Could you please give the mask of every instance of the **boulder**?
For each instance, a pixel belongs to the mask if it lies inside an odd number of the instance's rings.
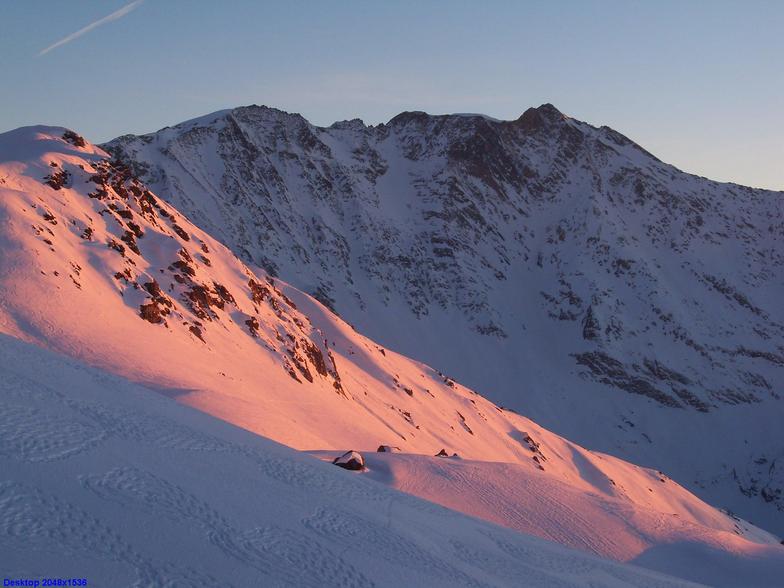
[[[377,452],[381,452],[396,453],[400,452],[400,448],[396,446],[380,445],[377,450]]]
[[[447,453],[445,449],[442,448],[437,454],[435,454],[436,457],[449,458],[455,458],[460,459],[460,456],[456,453],[452,453],[451,457],[448,453]]]
[[[333,460],[333,464],[348,470],[358,471],[365,469],[365,462],[363,457],[359,452],[351,450],[345,453]]]

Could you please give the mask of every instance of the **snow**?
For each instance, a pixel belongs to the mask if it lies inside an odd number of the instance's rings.
[[[784,453],[779,430],[784,417],[783,292],[782,194],[714,182],[686,174],[662,162],[615,131],[560,117],[548,106],[542,112],[551,123],[538,130],[513,121],[494,122],[469,115],[406,115],[383,126],[318,129],[297,115],[266,109],[242,108],[201,129],[198,139],[187,133],[124,138],[108,144],[129,160],[150,166],[145,176],[155,191],[254,266],[270,268],[295,288],[333,300],[335,311],[378,345],[431,365],[498,404],[513,408],[572,441],[663,471],[712,504],[727,508],[781,536],[784,532]],[[595,372],[577,357],[601,352],[627,380]],[[590,313],[598,324],[594,339],[584,337],[584,322]],[[228,120],[238,121],[240,132],[226,130]],[[198,182],[182,169],[198,169]]]
[[[91,586],[428,586],[509,586],[523,583],[541,586],[687,586],[684,582],[632,566],[617,564],[486,523],[389,489],[362,476],[331,466],[184,406],[130,382],[3,335],[0,339],[0,542],[3,578],[85,577]]]
[[[323,573],[340,585],[344,567],[318,568],[353,550],[372,549],[399,551],[421,563],[408,568],[402,554],[380,567],[380,584],[401,583],[396,565],[439,583],[515,584],[522,577],[553,579],[518,559],[532,553],[513,547],[520,530],[619,561],[633,561],[695,579],[723,565],[728,577],[764,585],[781,563],[776,537],[715,509],[663,474],[585,448],[495,404],[426,365],[399,354],[362,335],[307,294],[245,265],[231,251],[138,183],[105,166],[105,153],[90,144],[79,149],[62,140],[63,128],[35,126],[0,136],[0,327],[6,351],[2,434],[3,472],[11,484],[6,504],[28,504],[31,513],[61,507],[107,541],[81,538],[104,559],[98,567],[143,583],[149,578],[184,577],[193,572],[173,565],[179,556],[194,564],[193,573],[224,569],[240,550],[239,585],[247,585],[242,569],[276,570],[301,568],[302,584]],[[387,517],[369,508],[361,512],[375,522],[366,542],[363,528],[337,522],[323,493],[334,490],[343,505],[374,496],[395,496],[394,504],[427,504],[378,487],[378,481],[398,487],[376,464],[365,478],[282,448],[253,434],[299,449],[329,451],[330,460],[350,448],[362,452],[372,464],[387,463],[400,479],[422,479],[399,489],[507,527],[500,543],[485,533],[445,540],[443,533],[464,524],[423,519],[410,525],[404,508],[405,533],[385,535]],[[55,527],[34,518],[23,523],[42,529],[27,548],[44,550],[37,561],[71,565],[63,553],[77,551],[85,567],[90,557]],[[337,530],[322,541],[289,527],[279,536],[263,522],[264,516],[281,516],[291,506],[291,522],[325,516]],[[178,523],[142,546],[118,533],[126,524],[136,534],[158,518]],[[234,444],[270,447],[274,457],[256,458],[214,439],[226,433]],[[508,478],[552,497],[547,505],[525,497],[503,479]],[[141,318],[139,306],[156,302],[165,313],[156,325]],[[71,174],[59,191],[43,183],[43,177],[58,170]],[[179,537],[196,529],[210,538],[207,546]],[[445,575],[442,559],[470,559]],[[391,508],[392,499],[368,499],[377,511]],[[242,428],[244,432],[188,409],[183,403]],[[402,451],[391,455],[373,453],[379,445],[394,445]],[[689,571],[666,563],[696,556]],[[19,574],[27,570],[23,551],[13,555]],[[558,508],[585,513],[585,518],[557,516]],[[64,354],[73,360],[58,359],[24,342]],[[499,496],[496,507],[478,499],[491,491]],[[317,474],[307,474],[290,489],[287,482],[312,467]],[[431,458],[440,448],[463,459]],[[55,494],[46,479],[68,480]],[[368,566],[350,574],[376,570],[377,556],[370,557]],[[595,575],[599,584],[613,581],[603,570]],[[456,482],[445,492],[438,481],[451,478]],[[127,231],[135,226],[142,235],[130,240]],[[126,243],[124,254],[106,244]],[[582,563],[567,568],[595,573]]]
[[[784,574],[784,548],[772,537],[756,528],[741,530],[744,524],[739,521],[737,529],[721,529],[695,523],[695,519],[712,516],[703,506],[700,512],[689,512],[698,505],[670,503],[667,508],[632,507],[620,496],[577,488],[554,475],[507,463],[445,459],[416,455],[366,454],[368,477],[427,500],[506,527],[619,561],[630,562],[670,575],[713,586],[774,586]],[[614,488],[624,488],[620,477],[611,483]],[[659,486],[674,483],[665,479]]]

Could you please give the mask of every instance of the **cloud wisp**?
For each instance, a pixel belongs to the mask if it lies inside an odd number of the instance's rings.
[[[41,56],[84,35],[92,30],[110,22],[120,19],[132,11],[145,1],[143,0],[134,0],[112,13],[91,23],[59,40],[53,44],[40,51],[38,56]]]

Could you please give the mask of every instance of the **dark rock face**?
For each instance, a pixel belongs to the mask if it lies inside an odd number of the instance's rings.
[[[342,468],[354,471],[360,471],[365,469],[365,462],[363,457],[358,451],[349,451],[334,459],[332,463]]]
[[[586,366],[594,376],[604,383],[611,385],[631,393],[647,396],[665,405],[678,408],[681,404],[665,393],[656,388],[649,380],[627,373],[624,364],[602,352],[597,351],[575,355],[578,364]]]
[[[60,190],[65,187],[67,187],[70,180],[70,173],[65,170],[59,170],[49,175],[44,178],[44,183],[48,185],[55,190]]]
[[[601,328],[596,318],[593,314],[592,307],[589,306],[583,321],[583,326],[582,335],[585,340],[595,340],[599,338],[601,334]]]
[[[143,319],[155,324],[163,322],[163,319],[161,315],[160,310],[156,304],[152,303],[141,305],[140,310],[140,315]]]
[[[86,144],[84,138],[73,131],[69,130],[66,130],[63,135],[62,138],[66,141],[77,147],[84,147]]]

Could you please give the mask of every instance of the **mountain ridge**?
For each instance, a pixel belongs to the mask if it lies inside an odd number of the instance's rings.
[[[782,296],[782,193],[705,180],[664,163],[616,131],[579,122],[544,104],[511,121],[495,122],[479,116],[402,113],[385,124],[315,127],[300,116],[262,107],[237,108],[221,116],[137,138],[126,136],[105,146],[132,167],[161,194],[241,256],[312,295],[385,346],[429,363],[504,405],[524,411],[550,427],[596,448],[665,469],[676,468],[691,489],[758,520],[775,520],[775,528],[784,528],[782,446],[767,429],[754,426],[755,419],[772,424],[783,411],[779,399],[784,381],[784,318],[776,301]],[[714,439],[728,439],[720,456],[715,455]]]
[[[363,336],[306,293],[250,267],[153,192],[124,165],[70,130],[34,126],[0,136],[0,353],[15,357],[13,337],[72,357],[74,363],[28,350],[31,359],[3,369],[0,459],[9,459],[17,477],[1,484],[18,504],[39,505],[43,489],[20,488],[19,476],[32,485],[25,468],[38,463],[43,473],[66,460],[68,469],[121,440],[135,455],[143,443],[204,452],[224,451],[226,446],[149,414],[140,419],[138,402],[127,413],[108,389],[102,394],[113,401],[94,402],[101,389],[91,383],[88,404],[76,378],[65,378],[53,389],[55,363],[104,380],[108,388],[124,379],[153,391],[296,449],[320,450],[330,456],[350,448],[372,453],[379,444],[398,445],[406,455],[386,463],[393,475],[383,477],[383,461],[367,457],[377,481],[406,490],[405,479],[451,479],[447,493],[434,495],[433,486],[411,487],[411,493],[488,520],[504,523],[503,511],[528,512],[505,525],[622,562],[641,559],[647,567],[693,580],[713,582],[712,562],[720,562],[736,576],[759,583],[784,565],[777,537],[699,499],[664,473],[583,448],[547,430],[527,418],[496,405],[441,372],[382,347]],[[109,485],[129,483],[131,495],[139,484],[168,496],[170,484],[131,466],[102,477]],[[678,562],[692,552],[695,545],[703,565],[686,571]],[[283,477],[296,460],[274,464],[273,474]],[[505,496],[503,501],[485,503],[494,486]],[[765,561],[764,573],[754,573],[754,561]],[[149,407],[167,413],[159,401],[150,399]],[[59,413],[68,426],[53,427]],[[40,373],[25,375],[38,360]],[[229,556],[245,553],[233,543]],[[163,509],[165,515],[179,517],[182,512]],[[528,486],[534,496],[514,493]],[[139,573],[154,573],[147,563]],[[10,533],[0,528],[0,542]]]

